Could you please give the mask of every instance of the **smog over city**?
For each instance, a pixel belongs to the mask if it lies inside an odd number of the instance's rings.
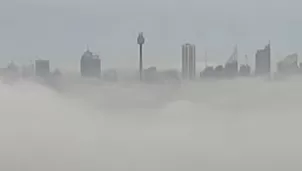
[[[11,1],[1,0],[0,5],[0,162],[0,170],[9,171],[126,171],[233,171],[302,170],[302,139],[299,135],[302,125],[301,104],[302,70],[301,53],[302,46],[301,33],[301,1],[237,0],[173,0],[114,0],[110,1],[100,0],[19,0]]]

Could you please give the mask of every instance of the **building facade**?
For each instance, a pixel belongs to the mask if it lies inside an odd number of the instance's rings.
[[[195,49],[195,45],[189,44],[184,44],[182,47],[182,75],[183,79],[190,80],[191,80],[195,79],[196,69],[196,64]]]
[[[44,60],[38,59],[40,60],[36,60],[35,63],[35,75],[39,77],[46,77],[50,75],[50,64],[49,60]]]
[[[237,45],[234,49],[233,53],[232,54],[228,60],[225,65],[224,72],[225,76],[228,77],[233,77],[237,76],[238,72],[238,54]]]
[[[239,75],[242,76],[250,76],[251,72],[251,67],[247,64],[243,64],[245,65],[241,65],[239,71]]]
[[[93,53],[88,50],[82,55],[80,65],[81,75],[84,77],[93,77],[100,78],[101,70],[101,61],[98,55],[94,55]]]
[[[285,74],[293,74],[298,73],[299,68],[298,65],[298,54],[296,53],[292,54],[291,54],[285,57],[286,58],[282,60],[277,63],[277,69],[278,73]]]
[[[255,75],[268,75],[270,74],[271,66],[271,51],[270,44],[269,44],[263,49],[261,49],[256,52],[255,65]]]

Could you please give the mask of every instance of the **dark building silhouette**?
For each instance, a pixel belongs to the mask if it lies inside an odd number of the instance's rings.
[[[289,55],[285,57],[286,58],[282,60],[277,63],[277,72],[280,74],[284,74],[288,75],[289,74],[293,74],[298,73],[299,68],[298,65],[298,54],[294,53],[294,54]]]
[[[45,77],[49,76],[50,72],[50,64],[49,60],[44,60],[38,59],[40,60],[36,60],[35,63],[35,75],[39,77]]]
[[[225,77],[224,76],[224,69],[223,65],[220,65],[216,66],[214,70],[215,70],[215,76],[219,78]]]
[[[200,77],[203,78],[215,77],[216,75],[215,76],[215,71],[213,66],[208,66],[200,73]]]
[[[225,65],[224,72],[225,76],[228,77],[236,77],[238,74],[238,59],[237,61],[238,55],[237,46],[236,46],[233,53],[226,63]]]
[[[224,78],[225,76],[225,67],[224,69],[223,65],[219,65],[215,67],[211,66],[206,67],[200,74],[200,77],[203,78]]]
[[[241,65],[239,71],[239,75],[242,76],[250,76],[251,72],[251,67],[247,64],[243,64],[245,65]]]
[[[256,52],[255,65],[255,75],[266,75],[270,74],[271,66],[271,51],[270,44],[267,44],[264,49],[261,49]]]
[[[182,45],[182,78],[186,80],[193,80],[195,79],[196,71],[196,59],[195,45],[187,43],[187,44]]]
[[[208,66],[200,73],[200,77],[203,78],[209,78],[213,77],[214,78],[232,78],[237,76],[238,74],[238,62],[237,57],[238,59],[238,52],[237,47],[236,45],[232,54],[227,61],[223,67],[223,65],[219,65],[214,68],[213,66]]]
[[[233,62],[227,63],[225,65],[224,72],[226,77],[236,77],[238,74],[238,62],[236,61],[231,61]]]
[[[88,50],[82,55],[80,65],[81,71],[81,75],[84,77],[93,77],[100,78],[101,70],[101,61],[98,55],[94,55],[93,53]]]

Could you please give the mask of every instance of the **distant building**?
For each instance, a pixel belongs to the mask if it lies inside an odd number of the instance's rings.
[[[176,70],[175,70],[171,69],[173,70],[168,70],[162,71],[159,73],[161,77],[161,79],[165,80],[163,81],[169,81],[167,82],[171,81],[173,82],[178,81],[176,82],[180,81],[181,77],[180,79],[180,73]]]
[[[211,77],[215,77],[216,75],[215,76],[215,71],[213,66],[208,66],[200,73],[200,77],[206,78]]]
[[[195,45],[190,44],[186,44],[182,46],[182,75],[183,79],[191,80],[195,79],[196,70],[196,66],[195,49]]]
[[[61,77],[62,75],[61,71],[58,69],[56,69],[51,73],[53,77]]]
[[[103,78],[106,82],[107,81],[113,82],[118,81],[118,75],[116,70],[110,69],[111,70],[104,71]]]
[[[81,71],[81,75],[84,77],[93,77],[100,78],[101,70],[101,61],[98,55],[94,55],[93,53],[88,50],[82,55],[80,65]]]
[[[255,75],[268,75],[270,74],[271,66],[271,51],[270,44],[269,44],[263,49],[261,49],[256,52],[255,65]]]
[[[224,72],[225,76],[228,77],[233,77],[237,76],[238,72],[238,62],[237,57],[238,59],[238,54],[237,45],[234,49],[234,51],[230,58],[228,60],[225,65]]]
[[[227,61],[223,67],[223,65],[219,65],[215,67],[211,66],[207,66],[200,74],[200,77],[203,78],[232,78],[237,76],[238,74],[238,52],[237,47],[236,45],[233,52]]]
[[[5,72],[3,73],[7,80],[13,81],[19,78],[20,74],[19,70],[20,72],[20,70],[18,66],[12,61],[11,61],[3,71]]]
[[[219,78],[221,78],[225,76],[224,72],[224,68],[223,65],[219,65],[217,66],[216,66],[214,70],[215,72],[215,76]]]
[[[281,74],[292,74],[297,73],[299,69],[298,64],[298,54],[294,53],[294,54],[289,55],[285,57],[286,58],[282,60],[277,63],[277,72]]]
[[[38,59],[40,60],[36,60],[35,63],[35,75],[39,77],[45,77],[49,76],[50,72],[50,65],[49,60],[44,60]]]
[[[157,68],[155,67],[151,67],[149,68],[144,70],[144,77],[146,82],[154,82],[158,81],[158,79]]]
[[[239,71],[240,76],[250,76],[251,72],[251,67],[247,64],[243,64],[245,65],[241,65]]]
[[[31,77],[35,75],[35,70],[33,62],[32,64],[27,65],[23,65],[21,69],[22,77],[25,78]]]

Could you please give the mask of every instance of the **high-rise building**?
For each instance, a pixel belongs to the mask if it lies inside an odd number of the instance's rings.
[[[182,45],[182,75],[183,79],[191,79],[189,80],[195,79],[196,67],[195,49],[195,45],[186,43],[188,44],[186,44]]]
[[[98,55],[94,55],[93,53],[88,50],[82,55],[81,60],[81,65],[80,63],[81,71],[81,75],[84,77],[95,77],[99,78],[100,77],[101,69],[101,61]]]
[[[271,62],[271,52],[270,44],[269,44],[263,49],[261,49],[256,52],[255,67],[255,75],[266,75],[270,74]]]
[[[49,76],[50,72],[50,65],[49,60],[44,60],[38,59],[40,60],[36,60],[35,63],[35,75],[39,77],[45,77]]]
[[[224,71],[225,69],[224,73],[226,77],[233,77],[237,76],[238,72],[238,54],[237,45],[234,49],[234,50],[232,54],[226,63],[225,66]]]
[[[292,74],[297,73],[298,69],[298,54],[296,53],[292,54],[291,54],[285,57],[286,58],[282,60],[277,63],[277,69],[278,73],[287,74]]]

